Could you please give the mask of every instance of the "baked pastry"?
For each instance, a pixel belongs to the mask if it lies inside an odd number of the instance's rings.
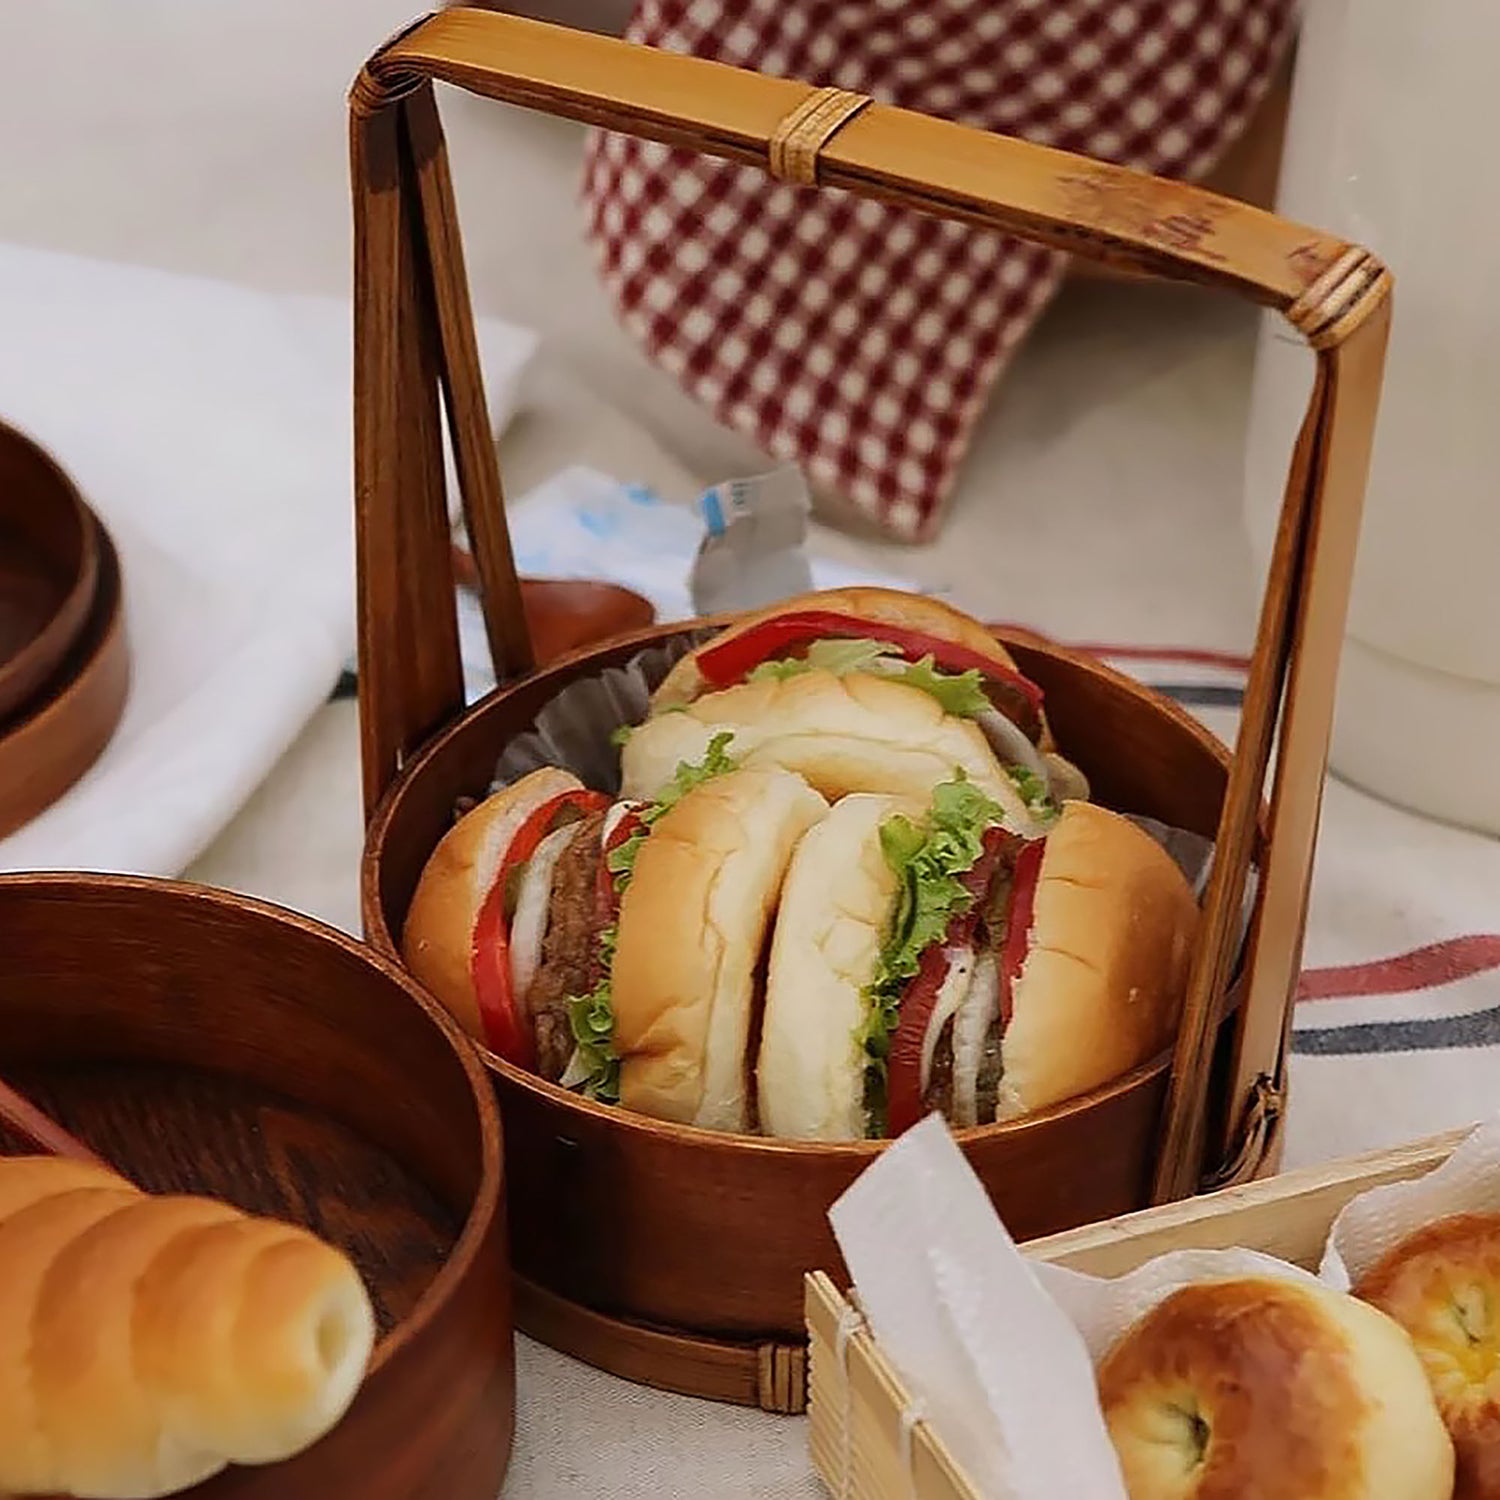
[[[1359,1281],[1354,1294],[1380,1308],[1406,1330],[1415,1346],[1456,1449],[1455,1500],[1492,1500],[1500,1495],[1500,1214],[1448,1217],[1422,1229],[1387,1254]]]
[[[1198,1282],[1174,1292],[1131,1328],[1107,1355],[1099,1371],[1100,1400],[1132,1500],[1448,1500],[1453,1483],[1453,1450],[1410,1342],[1394,1322],[1367,1304],[1318,1285],[1263,1277]]]
[[[52,1157],[0,1158],[0,1493],[62,1493],[101,1499],[165,1495],[199,1482],[231,1463],[259,1464],[288,1457],[315,1442],[342,1417],[363,1378],[375,1335],[373,1311],[358,1274],[347,1258],[303,1229],[247,1215],[207,1197],[147,1196],[105,1168]]]

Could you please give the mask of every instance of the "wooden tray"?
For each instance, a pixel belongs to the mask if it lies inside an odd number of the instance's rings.
[[[227,1471],[186,1493],[204,1500],[304,1500],[356,1493],[363,1500],[493,1500],[504,1478],[513,1426],[514,1374],[498,1119],[485,1075],[452,1022],[397,970],[351,940],[304,919],[227,893],[123,877],[0,875],[0,1073],[144,1189],[201,1192],[311,1228],[351,1254],[370,1289],[382,1330],[372,1367],[348,1415],[324,1440],[285,1464]]]
[[[1421,1176],[1444,1162],[1467,1132],[1458,1131],[1387,1152],[1378,1152],[1141,1212],[1026,1244],[1027,1255],[1093,1275],[1117,1277],[1170,1250],[1239,1248],[1259,1250],[1316,1271],[1331,1224],[1348,1201],[1368,1189]],[[867,1328],[827,1274],[818,1271],[806,1277],[806,1320],[810,1343],[810,1441],[814,1466],[832,1494],[877,1500],[983,1500],[932,1425],[920,1419],[909,1392]]]
[[[129,686],[129,659],[120,568],[113,544],[101,528],[95,528],[99,574],[88,618],[41,698],[9,720],[0,720],[0,838],[24,824],[56,801],[94,764],[114,734],[124,710]]]
[[[987,1174],[1025,1233],[1254,1176],[1274,1164],[1285,1083],[1285,1030],[1298,967],[1339,651],[1388,325],[1390,276],[1366,250],[1205,192],[823,89],[487,12],[450,10],[418,22],[375,54],[350,95],[356,251],[355,453],[359,557],[362,750],[368,815],[364,900],[370,939],[390,953],[410,891],[460,792],[481,790],[504,742],[567,677],[620,658],[614,646],[525,678],[534,664],[487,425],[451,180],[433,82],[760,167],[801,186],[822,184],[1036,240],[1118,269],[1201,282],[1281,311],[1317,352],[1317,379],[1293,462],[1247,690],[1239,748],[1229,766],[1155,696],[1040,645],[1023,654],[1058,706],[1058,739],[1096,775],[1100,799],[1213,831],[1218,850],[1175,1054],[1081,1102],[981,1135],[1014,1175]],[[496,1073],[511,1134],[516,1262],[526,1275],[520,1317],[551,1342],[635,1379],[792,1410],[801,1402],[800,1282],[790,1270],[830,1263],[825,1208],[877,1146],[818,1146],[719,1138],[598,1108],[503,1069]],[[439,401],[444,402],[498,680],[517,684],[466,713],[455,625]],[[1241,1004],[1231,992],[1251,863],[1261,866]],[[1263,848],[1261,810],[1269,784],[1272,804]]]
[[[0,422],[0,724],[32,703],[55,673],[87,625],[99,579],[100,543],[94,519],[70,480],[41,448],[12,428]]]

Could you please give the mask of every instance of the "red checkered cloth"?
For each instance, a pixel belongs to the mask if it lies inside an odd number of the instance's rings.
[[[892,538],[917,542],[933,535],[989,390],[1063,278],[1066,256],[1025,242],[857,199],[841,191],[779,184],[761,171],[598,131],[588,144],[583,193],[602,278],[627,329],[701,404],[777,458],[799,463],[816,486],[841,495]],[[640,0],[627,34],[637,41],[873,95],[876,99],[1158,173],[1194,177],[1210,168],[1259,101],[1291,32],[1294,0]]]

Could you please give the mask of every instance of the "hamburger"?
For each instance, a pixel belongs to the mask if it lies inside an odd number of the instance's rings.
[[[413,973],[469,1031],[506,1061],[589,1097],[667,1119],[724,1130],[747,1130],[754,1120],[746,1063],[760,1007],[760,963],[788,861],[799,838],[828,809],[824,800],[797,776],[783,769],[738,767],[722,738],[711,741],[698,761],[682,764],[654,799],[613,802],[559,769],[540,769],[496,793],[463,816],[444,837],[423,871],[402,935],[403,954]]]
[[[776,764],[795,770],[830,800],[863,791],[926,798],[934,786],[960,772],[1004,808],[1012,828],[1034,834],[1042,830],[1063,798],[1088,795],[1080,774],[1050,750],[1040,690],[1020,673],[1008,652],[976,622],[933,599],[884,589],[849,589],[809,595],[743,620],[679,661],[654,693],[648,721],[623,736],[622,775],[626,796],[652,796],[680,761],[700,753],[711,737],[728,731],[744,764]]]
[[[1087,803],[1069,802],[1046,837],[1026,840],[1006,826],[1003,809],[972,781],[958,778],[938,785],[925,802],[868,793],[848,796],[802,838],[787,872],[770,954],[757,1074],[760,1120],[767,1134],[812,1140],[896,1136],[933,1109],[959,1127],[1007,1120],[1088,1091],[1151,1058],[1170,1043],[1179,1017],[1198,914],[1194,896],[1176,864],[1154,840],[1128,820]]]

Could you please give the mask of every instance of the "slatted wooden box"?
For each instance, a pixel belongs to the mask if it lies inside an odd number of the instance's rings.
[[[1183,1249],[1253,1248],[1316,1271],[1331,1224],[1348,1201],[1368,1189],[1421,1176],[1444,1162],[1464,1135],[1464,1131],[1319,1167],[1312,1168],[1136,1213],[1025,1244],[1028,1256],[1094,1275],[1117,1277],[1160,1255]],[[852,1305],[825,1272],[806,1277],[805,1298],[810,1351],[810,1445],[815,1468],[833,1495],[861,1500],[983,1500],[932,1424],[920,1418],[920,1408]]]
[[[1295,455],[1246,698],[1241,744],[1233,761],[1162,699],[1100,668],[1034,641],[1015,642],[1024,668],[1043,684],[1060,741],[1093,777],[1101,801],[1211,834],[1219,849],[1176,1052],[1087,1097],[1028,1120],[961,1133],[963,1148],[1017,1232],[1037,1235],[1269,1171],[1277,1160],[1287,1013],[1298,967],[1336,669],[1388,325],[1390,277],[1371,254],[1341,240],[1194,189],[806,85],[486,12],[456,9],[422,20],[375,53],[351,93],[356,256],[356,461],[360,580],[362,741],[368,816],[362,907],[369,941],[393,958],[419,871],[463,798],[484,794],[501,750],[564,683],[624,658],[675,627],[574,656],[535,674],[482,394],[453,193],[434,82],[761,167],[805,186],[822,184],[1048,243],[1115,269],[1199,282],[1280,311],[1316,352],[1317,377]],[[880,1145],[819,1145],[711,1135],[598,1107],[489,1057],[507,1131],[519,1326],[555,1346],[636,1380],[787,1411],[804,1401],[801,1276],[836,1261],[825,1211]],[[452,440],[500,691],[465,710],[443,485],[443,414]],[[1250,941],[1239,965],[1241,906],[1253,865],[1259,874]]]

